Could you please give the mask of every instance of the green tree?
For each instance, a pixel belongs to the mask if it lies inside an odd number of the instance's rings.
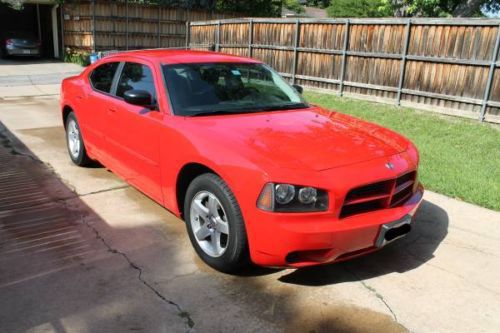
[[[305,11],[303,7],[299,2],[298,0],[284,0],[283,2],[283,6],[288,9],[293,11],[296,13],[302,13]]]
[[[332,0],[331,5],[327,8],[327,12],[330,17],[377,17],[392,16],[392,6],[387,5],[384,0]]]
[[[280,0],[255,0],[251,1],[235,0],[215,0],[215,6],[216,10],[224,11],[241,13],[245,15],[252,16],[267,16],[276,17],[281,15],[282,1]]]
[[[496,13],[497,15],[500,11],[500,0],[384,0],[383,6],[388,10],[392,10],[395,16],[408,16],[431,17],[462,17],[483,16],[483,12]]]
[[[327,8],[330,4],[331,1],[329,0],[308,0],[307,3],[308,6],[324,8]]]

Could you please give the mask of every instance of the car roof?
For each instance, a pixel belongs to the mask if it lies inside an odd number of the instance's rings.
[[[166,64],[193,63],[235,62],[238,63],[260,63],[260,61],[250,58],[227,54],[216,52],[203,51],[162,49],[152,49],[148,50],[138,50],[119,52],[105,57],[105,59],[120,58],[138,58]]]

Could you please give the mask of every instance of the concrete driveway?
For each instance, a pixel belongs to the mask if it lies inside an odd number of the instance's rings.
[[[500,325],[500,214],[427,191],[415,228],[410,235],[371,255],[344,263],[302,270],[255,270],[239,276],[229,276],[213,271],[198,260],[189,242],[183,223],[162,208],[103,168],[79,168],[71,164],[66,152],[57,99],[52,96],[0,100],[0,284],[0,332],[121,332],[125,331],[170,332],[392,332],[498,332]]]
[[[52,60],[27,59],[21,58],[16,59],[0,59],[0,98],[6,99],[27,96],[37,96],[58,95],[61,82],[63,78],[80,73],[82,71],[82,67],[78,65]]]

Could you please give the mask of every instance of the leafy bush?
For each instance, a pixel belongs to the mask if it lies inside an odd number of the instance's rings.
[[[70,48],[66,48],[64,57],[64,61],[78,64],[82,66],[86,66],[89,65],[90,61],[89,57],[90,53],[86,51],[79,50],[75,50]]]
[[[390,6],[387,6],[387,1],[381,0],[336,0],[331,2],[330,6],[327,9],[328,16],[333,17],[377,17],[392,16],[392,11]]]
[[[283,6],[288,9],[293,11],[296,13],[302,13],[305,11],[303,7],[299,2],[298,0],[284,0],[283,2]]]

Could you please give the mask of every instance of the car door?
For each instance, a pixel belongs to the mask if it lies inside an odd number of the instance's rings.
[[[106,133],[107,150],[112,162],[112,168],[122,175],[126,180],[157,201],[162,202],[162,195],[160,181],[160,131],[162,127],[164,115],[158,107],[149,108],[126,103],[123,98],[126,91],[134,89],[149,91],[153,99],[153,104],[158,105],[156,101],[158,95],[153,68],[150,64],[137,62],[125,62],[120,66],[118,79],[113,89],[116,98],[112,100],[107,112]]]
[[[106,159],[105,150],[104,134],[106,126],[107,116],[107,111],[109,107],[109,103],[115,99],[111,94],[112,85],[120,63],[118,62],[108,62],[98,66],[90,73],[88,77],[90,89],[86,89],[86,96],[76,96],[80,100],[79,107],[83,111],[78,113],[80,126],[86,143],[87,149],[91,150],[94,156],[104,163]]]

